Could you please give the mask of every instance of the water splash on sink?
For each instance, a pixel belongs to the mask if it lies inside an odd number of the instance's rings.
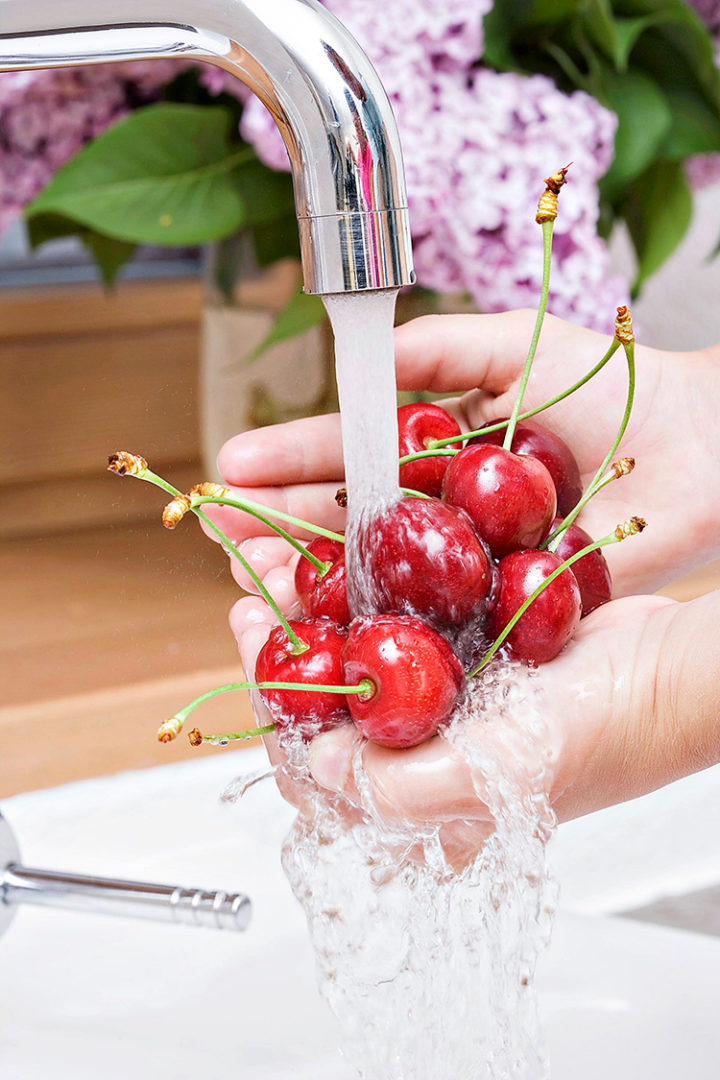
[[[340,1021],[343,1051],[365,1080],[539,1080],[548,1076],[538,1021],[534,977],[536,961],[549,936],[556,899],[545,863],[545,845],[555,822],[546,796],[549,741],[540,720],[532,676],[518,665],[496,664],[479,680],[442,735],[465,763],[477,798],[488,809],[484,820],[436,824],[387,821],[378,811],[363,764],[363,742],[358,738],[355,766],[357,804],[317,791],[308,774],[305,743],[287,736],[288,773],[295,782],[302,808],[283,850],[283,865],[295,894],[303,906],[315,948],[321,992]],[[353,609],[357,614],[376,611],[376,599],[363,562],[375,517],[399,497],[397,466],[398,443],[392,331],[395,294],[388,292],[325,298],[334,328],[348,498],[346,545]],[[458,639],[456,646],[464,652],[478,644]]]
[[[555,823],[546,795],[547,743],[526,671],[506,664],[491,671],[443,735],[468,764],[477,795],[488,807],[488,820],[422,827],[401,821],[391,827],[377,812],[358,751],[356,772],[361,809],[339,798],[314,793],[299,816],[283,850],[283,864],[291,886],[304,909],[315,949],[321,992],[340,1022],[343,1052],[365,1080],[537,1080],[548,1075],[538,1020],[534,976],[537,959],[549,939],[555,907],[555,889],[546,869],[545,846]],[[297,745],[290,752],[296,777],[303,775],[303,749]],[[468,859],[466,848],[480,852]]]

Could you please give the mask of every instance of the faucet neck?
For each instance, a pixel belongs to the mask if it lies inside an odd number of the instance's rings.
[[[263,101],[278,125],[288,151],[293,175],[306,292],[329,293],[396,287],[414,282],[404,176],[398,133],[391,107],[373,66],[350,34],[317,0],[62,0],[0,0],[0,71],[166,58],[193,59],[220,67],[239,78]]]

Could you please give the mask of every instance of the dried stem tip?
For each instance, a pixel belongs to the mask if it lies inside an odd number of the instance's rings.
[[[211,482],[203,482],[193,486],[187,494],[191,498],[194,496],[216,498],[223,498],[230,494],[229,489],[217,483]]]
[[[630,345],[634,340],[634,334],[631,313],[627,306],[624,305],[617,308],[617,315],[615,323],[615,338],[623,345]]]
[[[157,733],[158,741],[165,743],[172,741],[176,738],[182,727],[183,721],[179,716],[175,716],[162,723]]]
[[[188,733],[188,738],[192,746],[195,747],[202,745],[203,737],[199,729],[195,728]]]
[[[623,476],[628,475],[633,471],[636,463],[634,458],[630,457],[624,457],[613,463],[610,470],[616,480]]]
[[[165,527],[173,530],[191,508],[191,501],[189,497],[185,495],[179,495],[173,499],[164,507],[162,515],[162,522]]]
[[[558,195],[562,186],[566,183],[566,175],[570,166],[568,165],[545,180],[546,188],[539,200],[536,218],[537,224],[542,224],[548,221],[553,221],[557,218],[558,208]]]
[[[647,525],[646,521],[642,517],[634,516],[622,524],[617,526],[615,530],[615,535],[619,541],[643,531]]]
[[[347,488],[339,488],[336,492],[335,496],[335,500],[338,506],[342,508],[347,508],[348,499],[347,492]]]
[[[118,475],[130,475],[141,477],[148,469],[148,465],[146,460],[140,456],[123,451],[112,454],[108,459],[108,470]]]

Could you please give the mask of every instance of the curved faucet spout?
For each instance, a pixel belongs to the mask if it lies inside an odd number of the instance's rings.
[[[306,292],[332,293],[396,287],[414,282],[404,176],[398,134],[391,107],[374,68],[351,34],[316,0],[11,0],[0,0],[0,71],[161,58],[193,59],[213,64],[235,75],[263,101],[277,122],[289,154],[293,175]]]

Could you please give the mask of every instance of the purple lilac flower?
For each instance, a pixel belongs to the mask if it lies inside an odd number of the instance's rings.
[[[53,175],[89,141],[99,135],[133,107],[156,96],[159,88],[177,74],[178,64],[173,61],[155,61],[86,67],[0,74],[0,233],[46,185]]]
[[[720,179],[720,154],[714,153],[697,155],[686,162],[686,171],[692,187],[699,189],[706,187]],[[716,49],[716,65],[720,68],[720,0],[690,0],[690,4],[697,12],[706,24],[715,39]]]

